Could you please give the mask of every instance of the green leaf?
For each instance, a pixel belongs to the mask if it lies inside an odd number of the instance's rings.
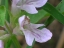
[[[14,23],[14,20],[16,17],[15,18],[9,10],[8,9],[8,13],[10,17],[10,22],[12,29],[17,25]]]
[[[46,27],[51,23],[52,23],[54,19],[51,15],[46,21],[45,23],[44,23]]]
[[[33,23],[36,23],[40,20],[46,15],[49,14],[47,12],[42,9],[40,10],[39,10],[37,14],[31,14],[33,15],[29,14],[27,15],[30,17],[30,21]]]
[[[51,4],[48,3],[42,7],[43,9],[52,15],[52,17],[53,17],[63,24],[64,24],[64,17],[56,8],[51,5]]]
[[[0,6],[0,26],[4,26],[5,18],[6,10],[4,6]]]
[[[9,38],[5,45],[5,48],[10,48],[10,47],[12,43],[11,37],[10,40]]]
[[[54,19],[51,15],[46,21],[45,23],[44,23],[46,27],[54,21]],[[62,1],[64,1],[64,0],[63,0],[56,6],[56,10],[57,9],[62,13],[64,13],[60,10],[63,10],[61,9],[64,5],[61,4],[63,3],[64,4]],[[41,28],[43,28],[42,26]]]
[[[27,45],[27,47],[25,48],[32,48],[32,47]]]
[[[50,25],[54,20],[55,19],[51,16],[44,22],[45,26],[42,26],[37,29],[41,29]]]
[[[8,13],[9,7],[9,5],[8,0],[5,0],[5,4],[4,4],[6,8],[6,19],[9,23],[10,21],[10,17]]]
[[[8,0],[1,0],[1,5],[4,5],[6,8],[6,17],[5,17],[8,22],[10,22],[10,17],[8,13],[9,7],[9,5]]]
[[[64,14],[64,0],[62,0],[56,8],[62,13]]]
[[[11,38],[13,43],[15,47],[16,48],[21,48],[21,46],[17,39],[15,35],[11,35]]]

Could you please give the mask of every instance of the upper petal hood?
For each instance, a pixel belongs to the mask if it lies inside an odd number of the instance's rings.
[[[31,22],[29,20],[31,19],[27,16],[23,15],[24,16],[19,17],[19,21],[18,19],[21,30],[22,29],[24,29],[25,25],[29,24]]]
[[[23,16],[19,17],[19,21],[18,19],[20,27],[23,27],[25,19],[25,15],[24,14]]]

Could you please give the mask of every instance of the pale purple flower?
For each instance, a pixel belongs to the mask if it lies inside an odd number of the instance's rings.
[[[43,24],[36,24],[30,23],[30,20],[28,16],[23,15],[23,17],[22,15],[19,19],[20,30],[22,30],[25,36],[26,42],[29,46],[32,46],[33,41],[35,38],[35,41],[42,43],[47,41],[51,39],[52,35],[52,33],[46,28],[41,29],[41,30],[36,28],[40,27],[45,25]]]
[[[0,40],[0,48],[4,48],[4,44],[2,40]]]
[[[12,0],[12,9],[11,9],[13,13],[15,13],[19,11],[20,10],[24,10],[29,13],[31,14],[35,14],[39,12],[35,9],[38,8],[39,8],[45,5],[47,1],[48,0]]]

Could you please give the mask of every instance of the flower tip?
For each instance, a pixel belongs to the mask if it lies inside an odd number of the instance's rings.
[[[48,40],[46,42],[50,40],[52,37],[53,35],[50,31],[48,38]]]
[[[48,40],[50,40],[51,39],[53,35],[49,29],[48,34]]]
[[[48,40],[46,42],[50,40],[52,37],[53,36],[51,32],[50,33]]]
[[[52,38],[52,34],[51,31],[46,28],[43,28],[42,31],[43,32],[42,41],[40,43],[46,42],[50,40]]]

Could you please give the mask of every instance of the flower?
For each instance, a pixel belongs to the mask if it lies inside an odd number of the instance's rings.
[[[48,0],[12,0],[12,11],[13,13],[17,12],[19,10],[24,10],[29,13],[31,14],[35,14],[39,12],[35,9],[38,8],[39,8],[45,5],[47,1]],[[16,12],[14,12],[14,11],[15,11]]]
[[[0,48],[4,48],[3,42],[4,41],[0,40]]]
[[[27,16],[24,15],[20,17],[19,20],[20,30],[22,30],[25,36],[26,41],[29,46],[32,46],[33,41],[35,38],[35,41],[42,43],[47,41],[51,39],[52,35],[52,33],[46,28],[41,29],[41,30],[36,28],[39,28],[37,27],[44,26],[44,24],[36,24],[30,23],[30,18]]]

